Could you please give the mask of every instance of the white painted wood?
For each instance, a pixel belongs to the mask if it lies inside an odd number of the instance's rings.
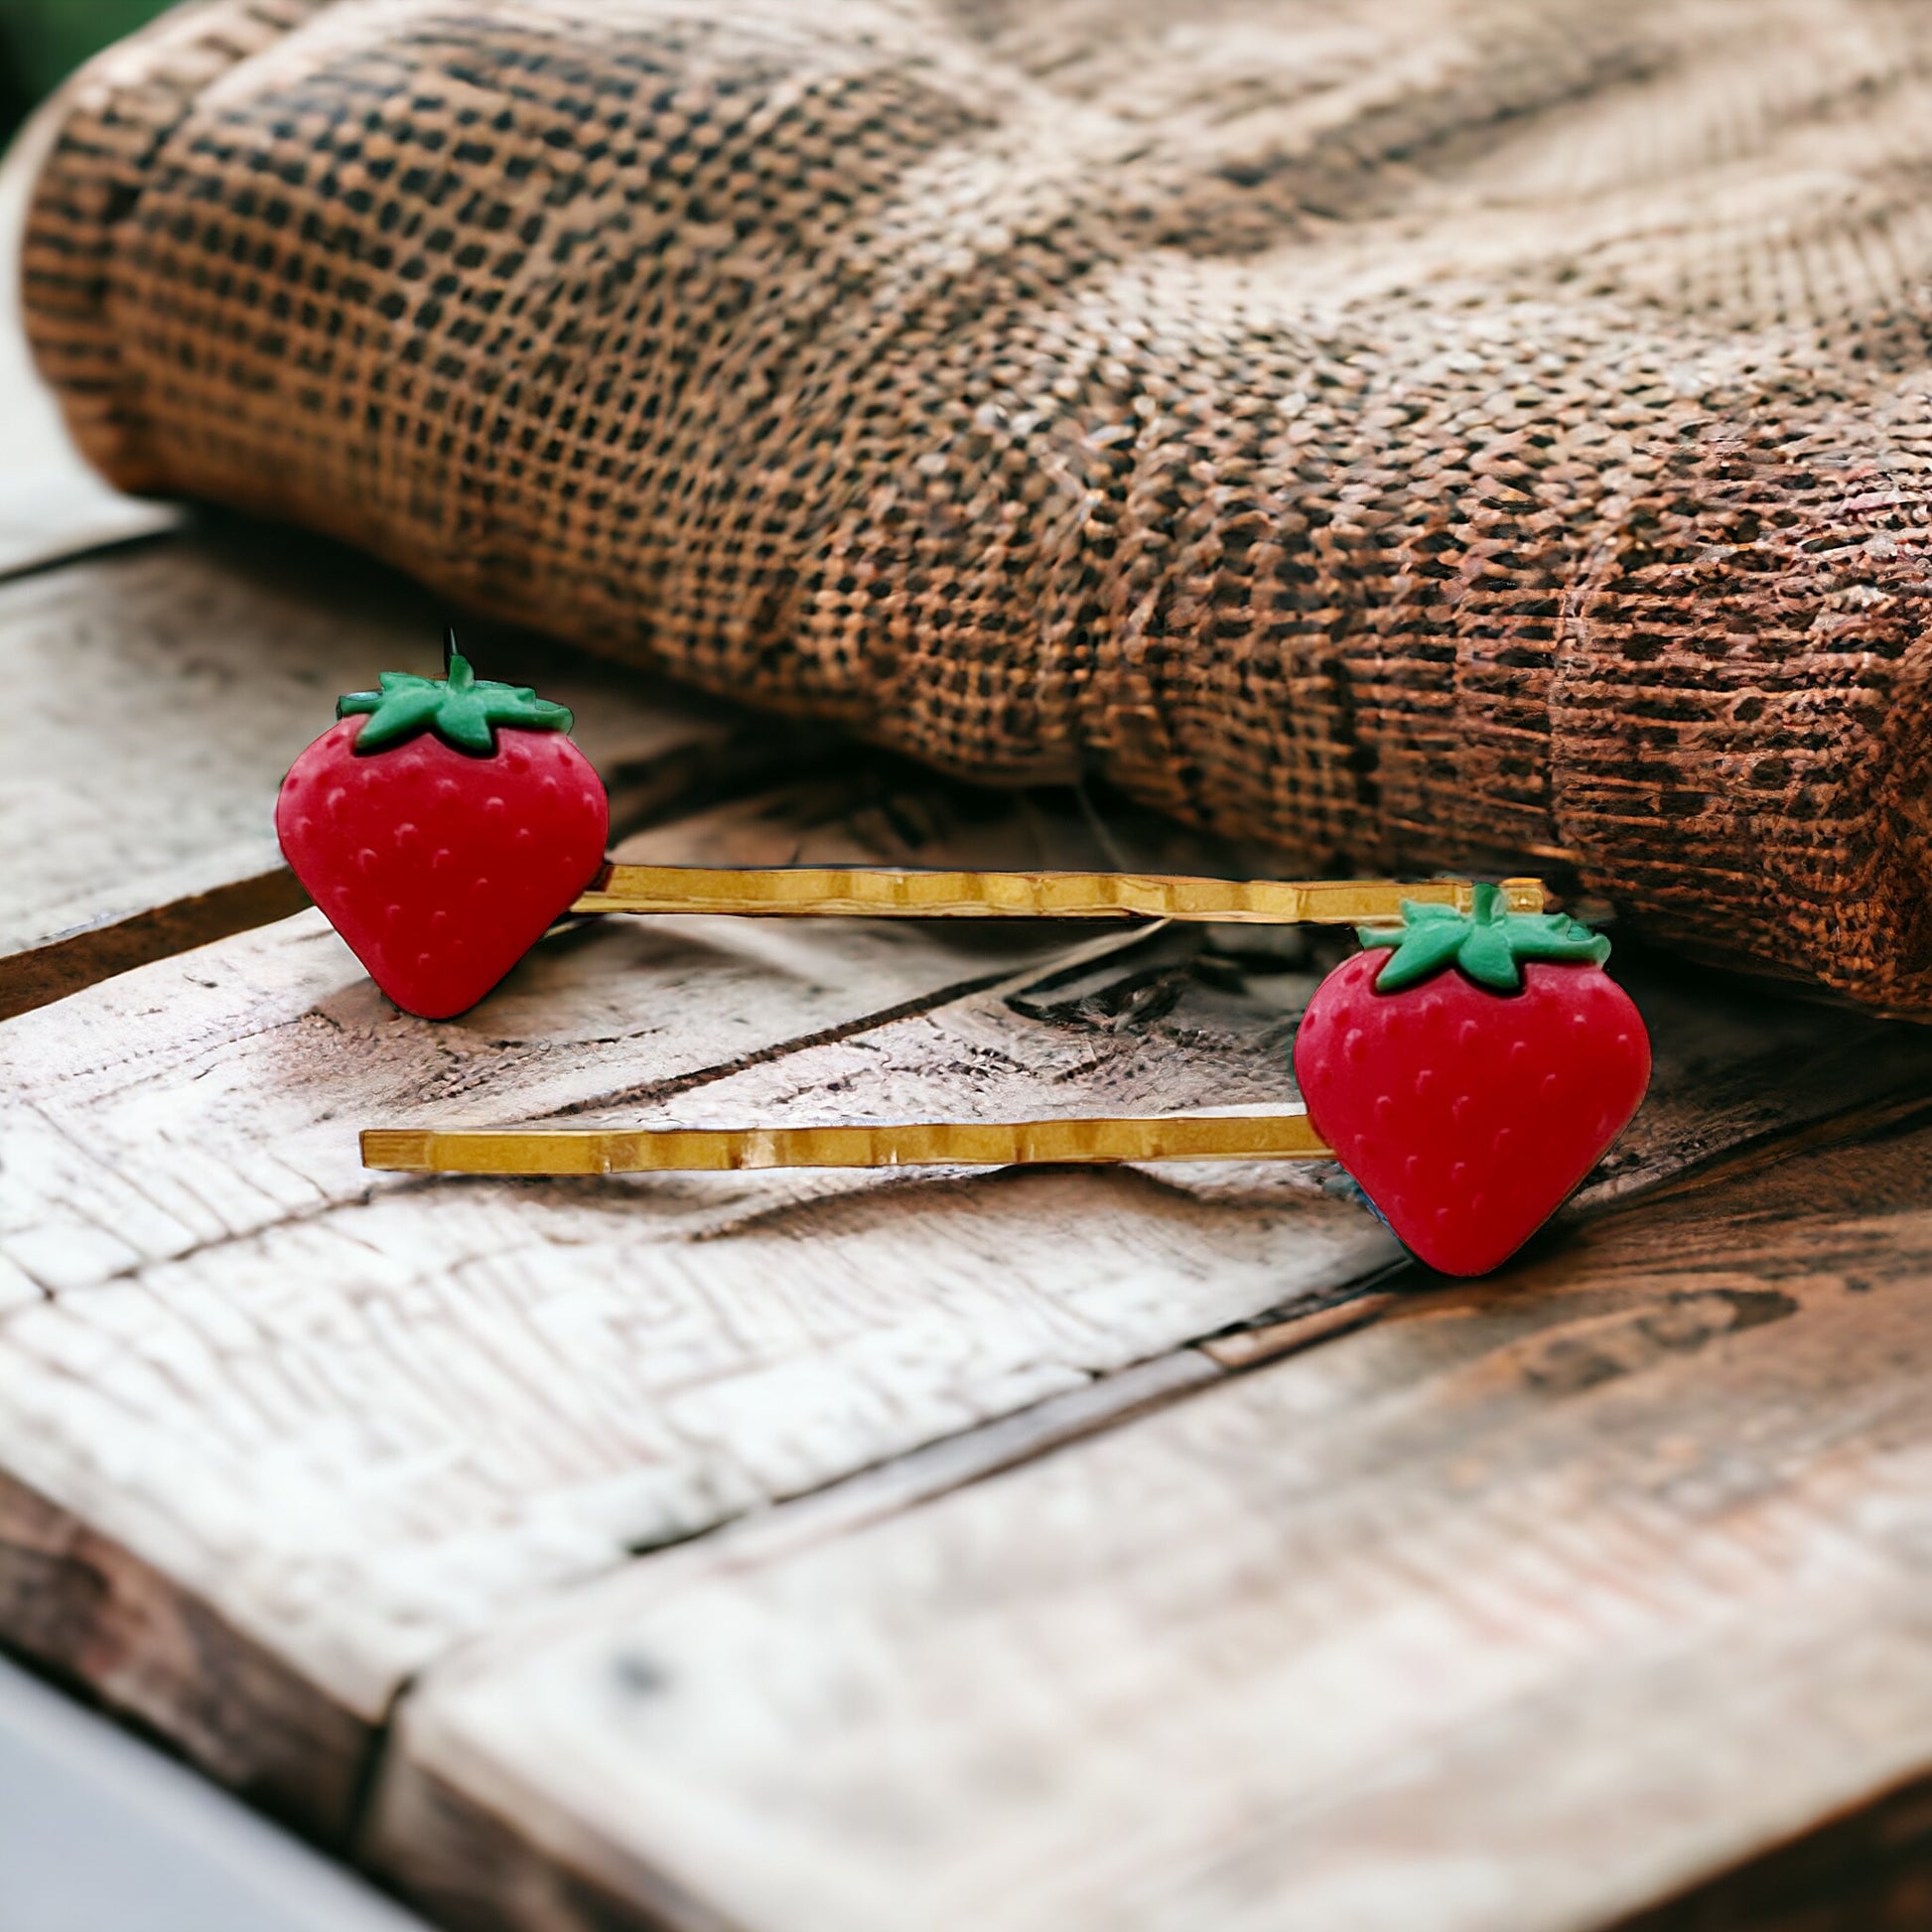
[[[1932,1622],[1926,1615],[1932,1464],[1932,1216],[1920,1206],[1932,1146],[1815,1156],[1802,1187],[1782,1175],[1604,1219],[1584,1243],[1493,1286],[1428,1295],[1362,1333],[1195,1394],[1082,1444],[842,1536],[767,1547],[732,1537],[683,1564],[637,1564],[432,1671],[404,1704],[379,1794],[372,1853],[436,1905],[496,1925],[737,1927],[742,1932],[1552,1932],[1600,1928],[1932,1769]]]

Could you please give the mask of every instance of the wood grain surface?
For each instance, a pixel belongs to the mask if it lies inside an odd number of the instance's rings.
[[[1599,1925],[1921,1776],[1932,1759],[1927,1481],[1932,1478],[1932,1218],[1924,1204],[1932,1131],[1923,1127],[1595,1220],[1565,1247],[1481,1284],[1404,1294],[1368,1328],[885,1522],[774,1555],[724,1538],[702,1566],[632,1569],[432,1675],[405,1707],[381,1781],[380,1855],[455,1918],[500,1924],[532,1864],[579,1874],[594,1891],[654,1899],[669,1925],[818,1928],[1529,1928]],[[602,1922],[554,1884],[526,1920],[556,1927]]]
[[[962,1116],[1292,1100],[1283,1044],[1308,972],[1267,956],[1240,972],[1173,933],[1066,939],[1030,929],[626,919],[551,941],[473,1017],[436,1026],[390,1012],[314,912],[121,977],[11,1023],[0,1238],[0,1360],[12,1398],[0,1431],[25,1613],[13,1638],[121,1702],[264,1800],[340,1836],[389,1703],[412,1673],[568,1583],[1224,1330],[1268,1354],[1285,1305],[1331,1296],[1395,1261],[1387,1235],[1313,1173],[1272,1166],[952,1177],[789,1175],[429,1184],[359,1169],[353,1130],[365,1120],[856,1121],[922,1106]],[[1654,1119],[1594,1198],[1690,1176],[1922,1091],[1932,1038],[1819,1008],[1750,1005],[1664,981],[1645,999],[1660,1044]],[[643,840],[742,850],[747,820],[784,837],[782,812],[738,805]]]
[[[0,1213],[0,1356],[11,1399],[0,1425],[0,1465],[39,1496],[165,1568],[333,1705],[373,1725],[402,1677],[533,1590],[1042,1398],[1391,1259],[1382,1230],[1311,1183],[1246,1200],[1205,1200],[1124,1172],[913,1183],[889,1175],[681,1176],[630,1182],[425,1184],[360,1169],[354,1128],[372,1114],[423,1117],[851,1118],[890,1102],[892,1084],[813,1080],[810,1040],[863,1034],[877,1015],[931,1011],[934,1050],[949,1049],[948,996],[1013,971],[1013,947],[963,956],[916,929],[844,923],[782,932],[716,921],[619,922],[551,947],[466,1022],[436,1028],[388,1012],[315,913],[121,978],[10,1024],[12,1104],[0,1133],[9,1189]],[[62,1647],[85,1651],[85,1618],[69,1618]]]

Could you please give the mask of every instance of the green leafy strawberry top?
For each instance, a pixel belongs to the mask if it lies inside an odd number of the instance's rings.
[[[430,730],[458,750],[486,757],[494,752],[497,726],[569,732],[574,722],[570,709],[537,697],[533,689],[476,678],[472,666],[460,652],[451,651],[446,678],[427,678],[405,673],[382,673],[378,691],[351,693],[338,700],[338,719],[367,713],[367,720],[355,737],[356,754],[378,752]]]
[[[1567,961],[1601,965],[1610,952],[1610,941],[1568,915],[1511,912],[1499,888],[1478,884],[1471,912],[1464,914],[1451,905],[1403,900],[1401,932],[1366,926],[1357,929],[1364,947],[1394,947],[1373,982],[1379,993],[1400,992],[1452,965],[1479,984],[1500,993],[1521,989],[1521,963],[1528,960]]]

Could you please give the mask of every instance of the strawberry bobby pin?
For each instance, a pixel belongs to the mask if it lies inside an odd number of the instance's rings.
[[[1310,1159],[1338,1161],[1394,1234],[1427,1266],[1456,1276],[1496,1269],[1576,1190],[1636,1113],[1649,1080],[1650,1041],[1634,1003],[1603,970],[1609,940],[1550,905],[1541,882],[1234,881],[1128,874],[911,871],[866,868],[719,869],[610,864],[608,798],[596,771],[571,741],[572,713],[527,688],[478,678],[452,639],[442,679],[386,672],[375,690],[343,697],[335,724],[298,758],[279,792],[276,830],[292,871],[379,987],[401,1010],[435,1021],[474,1007],[564,914],[1086,918],[1355,926],[1362,948],[1327,975],[1300,1019],[1292,1055],[1305,1109],[1022,1121],[695,1129],[367,1129],[360,1139],[365,1166],[383,1171],[533,1175],[765,1169]]]

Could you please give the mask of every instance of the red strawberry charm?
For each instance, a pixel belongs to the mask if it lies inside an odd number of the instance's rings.
[[[298,758],[281,788],[275,820],[282,849],[299,880],[385,994],[405,1011],[433,1020],[465,1012],[494,987],[592,880],[604,862],[610,808],[599,775],[567,737],[573,714],[524,687],[477,679],[467,659],[452,650],[446,679],[385,672],[379,690],[342,697],[336,724]]]
[[[1651,1061],[1648,1034],[1632,1001],[1601,969],[1610,943],[1566,915],[1510,913],[1497,888],[1480,886],[1470,915],[1445,905],[1404,901],[1402,933],[1361,928],[1362,951],[1328,974],[1305,1013],[1295,1041],[1294,1068],[1312,1122],[1399,1239],[1425,1264],[1449,1275],[1473,1276],[1494,1270],[1524,1243],[1582,1182],[1633,1116],[1647,1087]]]

